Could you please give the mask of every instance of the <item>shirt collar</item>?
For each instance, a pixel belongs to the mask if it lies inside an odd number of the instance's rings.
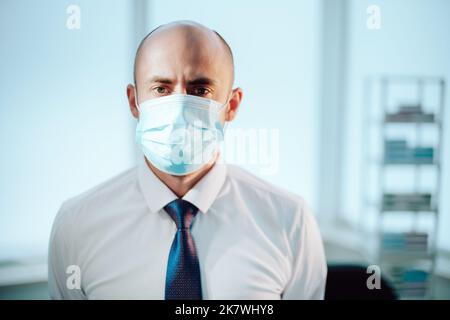
[[[201,212],[206,213],[209,209],[218,195],[225,181],[226,175],[226,165],[218,158],[216,162],[206,175],[191,188],[183,197],[183,199],[195,205]],[[148,166],[143,155],[138,167],[138,178],[140,187],[148,206],[152,212],[157,212],[172,201],[178,198],[151,170]]]

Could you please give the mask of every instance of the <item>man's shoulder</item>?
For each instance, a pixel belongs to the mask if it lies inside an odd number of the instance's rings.
[[[231,183],[245,195],[253,196],[260,200],[262,203],[269,202],[280,208],[285,208],[289,211],[300,211],[305,204],[304,198],[296,194],[265,180],[246,170],[235,165],[227,165],[227,176]]]
[[[137,167],[133,167],[116,175],[97,185],[75,196],[68,199],[63,202],[55,220],[55,223],[61,223],[65,220],[71,220],[76,215],[83,211],[84,212],[94,211],[100,207],[106,205],[113,205],[113,203],[118,201],[130,188],[136,181],[136,174]]]
[[[233,200],[245,209],[243,212],[251,217],[261,231],[267,234],[269,239],[275,239],[274,235],[282,235],[282,238],[286,240],[286,246],[281,250],[288,250],[294,257],[294,253],[299,245],[299,241],[305,241],[307,236],[309,240],[304,245],[314,245],[314,241],[321,241],[315,216],[311,208],[302,196],[295,194],[273,184],[243,169],[233,165],[227,165],[227,172],[228,184],[225,188],[229,190],[227,194],[232,194]],[[308,232],[304,233],[307,228]]]

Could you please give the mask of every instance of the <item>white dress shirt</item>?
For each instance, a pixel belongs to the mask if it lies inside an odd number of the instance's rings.
[[[182,198],[199,208],[191,229],[199,258],[203,299],[323,299],[327,269],[321,237],[314,216],[303,199],[270,184],[235,166],[218,163]],[[54,221],[49,248],[49,284],[50,296],[55,299],[164,299],[166,272],[169,252],[177,229],[175,223],[162,207],[178,197],[142,161],[139,165],[64,203]],[[80,287],[73,287],[74,276],[78,277]]]

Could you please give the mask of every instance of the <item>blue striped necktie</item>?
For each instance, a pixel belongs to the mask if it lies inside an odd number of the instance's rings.
[[[177,231],[170,250],[167,268],[165,291],[165,300],[190,299],[194,299],[198,300],[202,299],[202,294],[200,273],[200,269],[195,244],[190,229],[193,220],[198,211],[194,205],[182,199],[178,199],[171,202],[164,207],[165,210],[175,222],[177,227]]]

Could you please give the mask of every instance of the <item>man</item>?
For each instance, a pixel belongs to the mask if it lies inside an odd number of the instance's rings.
[[[223,125],[235,118],[243,94],[240,88],[232,88],[234,79],[233,57],[230,48],[218,33],[196,23],[182,21],[161,26],[149,34],[140,44],[135,59],[135,86],[128,84],[127,93],[131,113],[138,121],[136,133],[137,142],[144,154],[140,165],[64,203],[54,221],[49,250],[49,287],[51,297],[57,299],[322,299],[325,294],[326,266],[321,238],[314,217],[303,199],[271,185],[237,167],[222,164],[219,145],[223,138]]]

